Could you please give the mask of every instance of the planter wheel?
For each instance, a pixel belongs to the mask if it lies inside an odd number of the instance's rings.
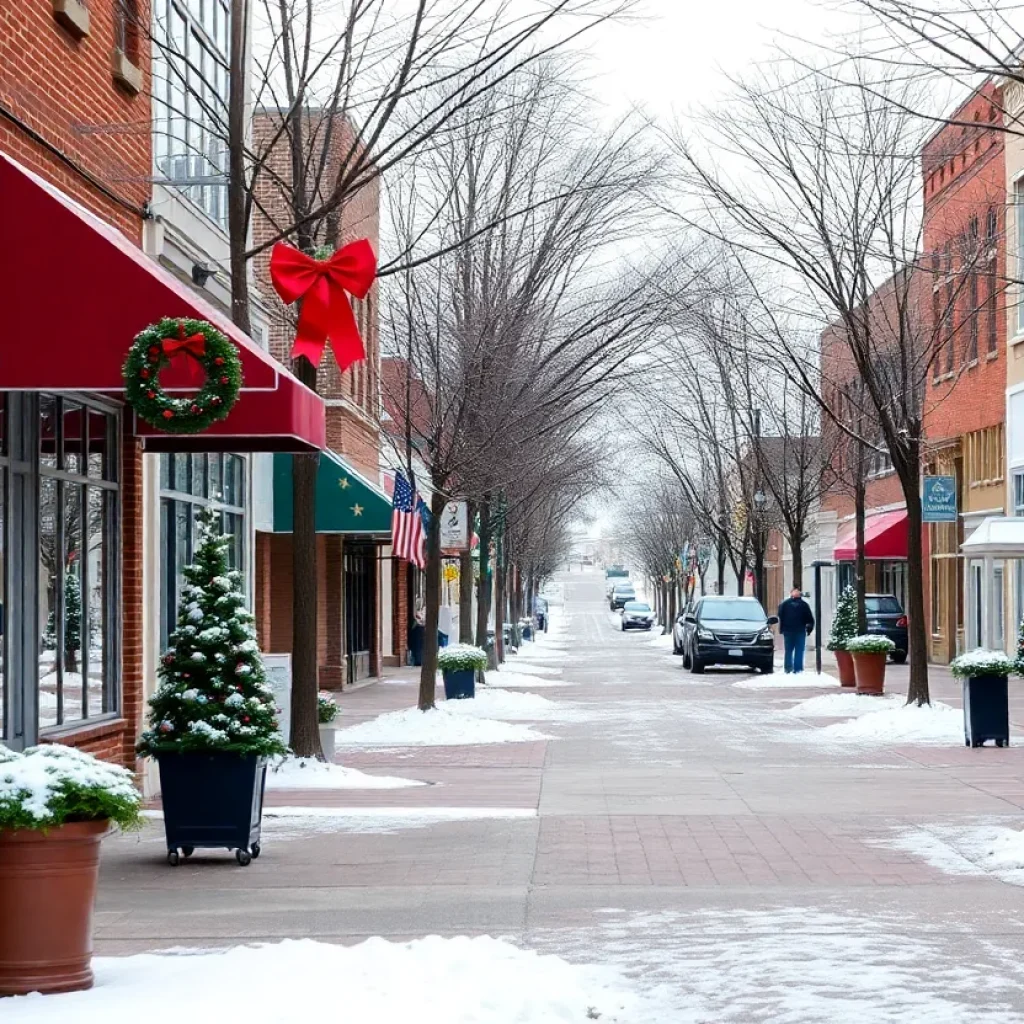
[[[194,852],[194,847],[189,846],[185,846],[181,848],[181,852],[183,857],[188,858],[192,856]]]
[[[167,855],[167,863],[173,867],[177,867],[180,862],[180,856],[178,850],[170,850]]]
[[[254,842],[251,847],[251,855],[253,859],[257,859],[260,855],[261,851],[261,846],[259,842]]]
[[[252,855],[248,850],[238,849],[236,852],[236,859],[239,865],[244,867],[249,865],[252,860]]]
[[[1004,739],[997,739],[996,742],[997,747],[1001,747],[1008,746],[1008,741]]]

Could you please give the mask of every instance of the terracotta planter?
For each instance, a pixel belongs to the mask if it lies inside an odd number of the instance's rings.
[[[856,679],[853,660],[853,656],[847,651],[838,650],[834,652],[837,664],[841,686],[845,688],[852,688],[856,686]]]
[[[858,652],[852,654],[856,683],[856,690],[857,694],[878,695],[884,693],[884,682],[887,659],[887,653],[874,653]]]
[[[70,823],[44,832],[32,830],[0,831],[0,968],[0,996],[25,994],[30,992],[57,993],[91,988],[92,916],[97,883],[101,840],[108,830],[108,821]]]

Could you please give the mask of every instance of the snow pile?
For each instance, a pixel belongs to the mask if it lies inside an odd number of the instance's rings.
[[[489,671],[486,675],[488,685],[505,688],[524,688],[529,689],[563,687],[576,685],[570,681],[556,678],[550,679],[532,674],[534,668],[527,666],[521,666],[517,664],[515,669],[502,668],[498,671]],[[520,671],[521,668],[528,668],[530,671]]]
[[[552,738],[522,725],[474,717],[468,714],[454,712],[444,704],[427,712],[412,708],[386,713],[370,721],[336,732],[336,743],[339,747],[350,746],[374,747],[413,746],[452,746],[545,740]]]
[[[866,743],[910,743],[935,744],[962,743],[964,735],[963,715],[961,711],[943,703],[922,706],[901,704],[874,711],[851,720],[830,725],[820,730],[820,735],[827,739]]]
[[[775,689],[823,688],[839,687],[839,681],[836,677],[823,673],[808,672],[787,674],[776,671],[773,675],[747,677],[732,684],[737,688],[754,690]]]
[[[358,1022],[437,1024],[585,1024],[586,1020],[655,1024],[659,1011],[635,992],[631,983],[615,970],[574,965],[556,956],[542,956],[489,937],[447,939],[432,936],[407,943],[394,943],[375,937],[352,947],[306,940],[287,940],[278,944],[234,947],[225,951],[191,951],[93,960],[97,985],[87,992],[4,1000],[4,1024],[63,1024],[69,1020],[102,1021],[106,1024],[137,1024],[142,1006],[147,1024],[179,1024],[183,1021],[249,1020],[269,1024],[335,1019],[342,1001],[345,1019]]]
[[[445,702],[444,708],[458,715],[486,718],[490,716],[500,719],[519,719],[534,720],[547,717],[559,707],[556,703],[537,694],[512,691],[489,687],[477,687],[475,699],[468,699]]]
[[[1000,826],[977,825],[967,826],[945,826],[939,825],[912,829],[877,844],[918,856],[931,866],[951,875],[992,875],[1009,884],[1024,886],[1024,832]]]
[[[291,789],[392,789],[423,786],[424,782],[396,777],[370,775],[355,769],[311,759],[289,756],[278,761],[269,768],[266,777],[266,789],[284,790]]]
[[[787,709],[786,714],[801,717],[828,717],[843,718],[859,716],[877,711],[881,708],[902,704],[904,699],[898,695],[868,696],[845,691],[841,693],[828,693],[807,699]]]

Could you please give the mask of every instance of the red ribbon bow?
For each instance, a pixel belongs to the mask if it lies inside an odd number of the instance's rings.
[[[163,352],[172,359],[180,355],[187,354],[193,356],[195,360],[201,359],[205,354],[205,336],[202,332],[186,337],[184,321],[178,321],[178,338],[165,338],[162,343]],[[195,362],[187,361],[190,377],[195,377],[197,369]]]
[[[277,243],[273,248],[270,264],[271,281],[283,301],[290,304],[301,298],[302,303],[297,332],[291,353],[293,359],[303,355],[315,366],[319,366],[325,344],[329,340],[340,370],[344,370],[367,355],[346,292],[362,300],[369,291],[376,274],[376,257],[368,240],[360,239],[341,248],[325,261],[317,260],[287,244]]]

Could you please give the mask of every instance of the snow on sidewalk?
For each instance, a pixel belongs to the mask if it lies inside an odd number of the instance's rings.
[[[755,690],[778,689],[822,688],[839,688],[839,681],[836,677],[826,674],[807,671],[800,673],[792,673],[788,674],[777,671],[770,675],[760,675],[742,679],[732,684],[735,688]]]
[[[829,693],[806,699],[787,709],[785,714],[797,717],[817,717],[846,718],[859,716],[877,711],[883,708],[900,705],[905,702],[903,697],[889,694],[881,696],[859,695],[848,690],[840,693]]]
[[[963,714],[961,710],[939,702],[923,706],[909,705],[899,702],[894,705],[870,712],[859,717],[830,725],[806,735],[828,741],[870,744],[911,743],[949,745],[963,743],[964,735]]]
[[[355,769],[336,764],[323,762],[314,759],[289,756],[269,768],[266,777],[266,789],[271,790],[310,789],[393,789],[423,786],[424,782],[396,777],[371,775]]]
[[[256,946],[239,946],[223,951],[176,950],[171,953],[94,959],[96,985],[91,991],[55,996],[32,996],[4,1000],[4,1024],[63,1024],[71,1020],[109,1024],[170,1024],[242,1021],[277,1024],[338,1019],[383,1024],[577,1024],[599,1019],[609,1024],[652,1024],[659,1019],[657,1008],[643,1000],[621,973],[606,968],[573,965],[555,956],[542,956],[489,937],[429,937],[401,944],[374,937],[350,948],[306,939]]]
[[[476,697],[472,699],[446,701],[442,707],[454,714],[482,718],[536,720],[550,717],[558,712],[559,704],[537,694],[506,690],[489,685],[476,688]]]
[[[877,845],[899,850],[920,858],[933,867],[949,875],[990,875],[1012,885],[1024,886],[1024,832],[1003,826],[980,824],[976,825],[937,825],[920,827],[900,832],[891,839],[876,841]]]
[[[496,671],[487,671],[486,676],[488,685],[498,687],[521,688],[545,688],[565,687],[577,685],[571,681],[558,678],[547,678],[532,674],[532,671],[520,671],[520,665],[515,668],[502,668]]]
[[[455,713],[443,704],[425,713],[415,708],[385,713],[372,720],[336,732],[336,746],[341,747],[351,746],[385,748],[404,746],[453,746],[546,740],[552,738],[523,725],[474,717],[464,713]]]

